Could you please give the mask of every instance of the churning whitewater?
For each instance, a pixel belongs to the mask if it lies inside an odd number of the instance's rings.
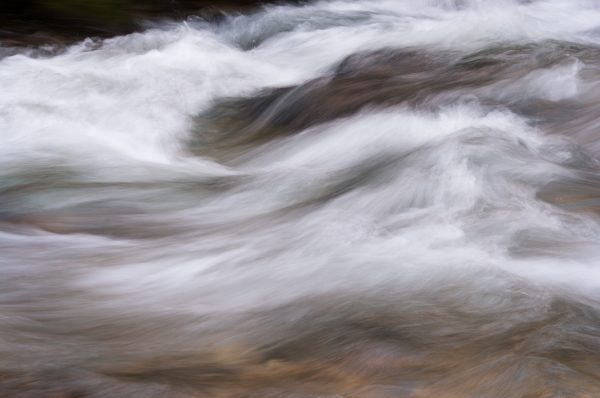
[[[592,0],[436,0],[339,0],[267,7],[250,14],[155,24],[143,32],[104,40],[89,39],[66,48],[0,49],[0,397],[164,398],[233,397],[590,398],[600,396],[600,3]]]

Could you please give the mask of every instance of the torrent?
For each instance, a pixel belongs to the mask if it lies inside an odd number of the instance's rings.
[[[225,14],[217,19],[197,17],[159,22],[140,32],[106,38],[89,38],[67,46],[0,47],[0,396],[10,398],[318,398],[591,398],[600,396],[600,6],[592,0],[320,0]]]

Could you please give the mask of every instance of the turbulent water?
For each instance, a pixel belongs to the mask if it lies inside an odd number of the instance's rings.
[[[163,24],[135,34],[103,40],[90,39],[66,48],[0,49],[0,396],[32,398],[276,397],[547,398],[600,397],[600,2],[583,0],[491,1],[338,0],[291,6],[269,6],[254,13]]]

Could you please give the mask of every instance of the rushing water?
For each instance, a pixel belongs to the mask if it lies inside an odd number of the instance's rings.
[[[322,1],[302,6],[271,6],[251,15],[231,15],[215,21],[192,19],[102,41],[90,39],[67,48],[0,49],[0,297],[0,397],[164,398],[229,397],[594,398],[600,391],[600,2],[580,0]]]

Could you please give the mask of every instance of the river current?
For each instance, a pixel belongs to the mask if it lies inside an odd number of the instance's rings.
[[[139,33],[105,39],[91,38],[67,47],[0,48],[0,397],[155,398],[229,397],[592,398],[600,394],[600,2],[588,0],[422,0],[336,0],[297,5],[270,5],[251,13],[156,23]]]

